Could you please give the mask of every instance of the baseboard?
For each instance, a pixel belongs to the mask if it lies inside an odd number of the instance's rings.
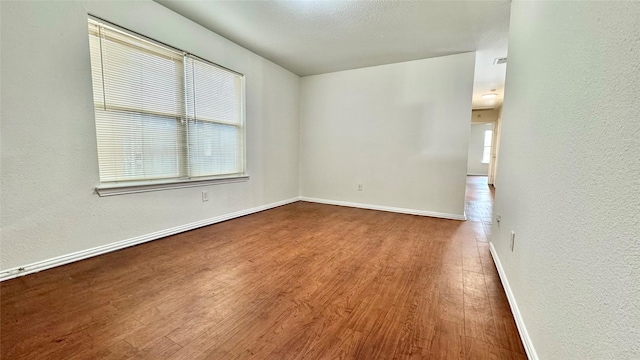
[[[466,216],[464,215],[445,213],[436,212],[402,208],[368,204],[349,202],[334,200],[315,198],[301,196],[299,200],[310,202],[341,206],[359,208],[373,210],[385,211],[399,213],[415,215],[432,217],[456,220],[466,220]]]
[[[519,334],[524,346],[527,355],[530,360],[538,360],[538,357],[521,315],[514,296],[494,246],[492,242],[490,242],[490,251],[497,269],[500,278],[508,300],[513,315],[516,323]]]
[[[203,220],[186,224],[128,239],[68,254],[22,266],[0,271],[0,282],[6,280],[52,268],[125,248],[179,233],[239,217],[270,209],[295,202],[300,200],[298,196],[290,199],[259,206]]]
[[[488,174],[474,173],[467,173],[467,176],[488,176]]]

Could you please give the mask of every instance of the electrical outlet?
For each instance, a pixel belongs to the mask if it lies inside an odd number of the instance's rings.
[[[501,215],[500,214],[496,214],[496,223],[498,227],[500,227],[501,217]]]
[[[510,244],[510,248],[513,253],[515,242],[515,232],[513,231],[511,231]]]
[[[363,191],[363,184],[358,184],[357,187],[357,191]]]
[[[205,202],[209,200],[208,193],[208,191],[202,191],[202,201]]]

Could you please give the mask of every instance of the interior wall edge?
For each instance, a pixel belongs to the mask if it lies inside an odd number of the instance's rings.
[[[515,321],[520,337],[525,349],[527,356],[530,360],[537,360],[539,359],[532,340],[529,335],[526,326],[519,309],[515,296],[512,291],[496,250],[492,241],[489,244],[492,257],[495,264],[503,287],[509,303],[511,311]]]
[[[364,209],[383,211],[406,214],[439,218],[454,220],[466,221],[466,214],[457,214],[428,211],[413,209],[393,207],[380,205],[360,203],[342,201],[301,196],[300,199],[302,201],[325,204]]]

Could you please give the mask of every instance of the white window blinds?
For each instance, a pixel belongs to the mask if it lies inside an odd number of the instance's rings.
[[[242,139],[242,87],[242,79],[237,76],[231,76],[229,72],[212,65],[187,57],[186,62],[187,106],[187,116],[189,120],[189,163],[192,176],[202,176],[214,172],[221,174],[233,174],[242,169],[241,156],[237,150],[243,148]]]
[[[186,179],[244,174],[243,76],[203,61],[195,57],[148,40],[112,26],[89,19],[89,31],[100,181],[105,182],[171,179]]]

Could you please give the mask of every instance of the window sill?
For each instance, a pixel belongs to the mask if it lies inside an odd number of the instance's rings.
[[[249,180],[249,175],[239,175],[220,178],[215,178],[191,180],[179,180],[160,182],[151,182],[137,183],[127,182],[105,185],[101,185],[95,188],[97,194],[101,197],[127,194],[147,192],[183,188],[220,184],[229,183],[244,182]]]

